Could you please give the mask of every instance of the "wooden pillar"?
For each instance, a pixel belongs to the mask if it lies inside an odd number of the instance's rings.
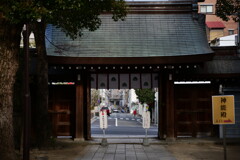
[[[91,79],[90,73],[86,72],[88,73],[83,74],[85,75],[84,78],[84,112],[85,118],[83,119],[85,119],[84,123],[85,129],[84,127],[85,133],[84,133],[85,135],[84,136],[86,140],[90,140],[91,138],[91,83],[90,79]]]
[[[83,124],[84,126],[83,120],[84,122],[83,115],[84,115],[83,110],[84,92],[84,91],[83,87],[84,89],[83,82],[80,80],[76,82],[76,121],[75,125],[76,123],[75,130],[75,139],[73,140],[84,140],[84,131]]]
[[[159,87],[158,88],[158,117],[159,117],[158,120],[158,138],[160,139],[164,139],[166,132],[165,127],[166,129],[165,124],[166,115],[165,117],[166,98],[166,95],[164,91],[165,91],[166,87],[164,79],[164,75],[161,73],[159,73],[158,84]]]
[[[175,131],[174,120],[174,83],[173,76],[170,72],[166,77],[167,78],[166,81],[166,134],[166,140],[175,140],[175,136],[174,131]]]
[[[86,72],[85,73],[78,75],[78,80],[76,83],[76,118],[75,135],[75,139],[73,140],[87,140],[91,139],[91,110],[90,105],[91,95],[90,76],[90,74]]]

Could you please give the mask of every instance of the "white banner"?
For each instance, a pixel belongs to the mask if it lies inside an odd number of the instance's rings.
[[[148,111],[143,111],[142,115],[143,117],[143,123],[142,124],[144,129],[149,129],[150,127],[150,112]]]
[[[100,116],[99,114],[100,120],[100,128],[103,129],[107,129],[108,127],[107,116],[108,118],[106,110],[103,111],[100,111]]]
[[[129,74],[120,74],[120,88],[123,89],[129,89]]]
[[[152,74],[152,84],[153,88],[158,88],[158,83],[159,75],[157,74]]]
[[[96,81],[97,77],[96,74],[91,74],[91,88],[96,88],[97,84],[96,86]]]
[[[151,74],[141,74],[142,84],[141,85],[143,89],[146,88],[151,88],[151,82],[152,84],[151,79]]]
[[[140,88],[140,74],[131,74],[131,88],[138,89]]]
[[[103,74],[99,73],[101,74],[91,74],[91,88],[106,89],[128,89],[132,88],[136,89],[143,88],[156,88],[158,87],[158,83],[159,75],[155,73],[153,74],[149,73],[145,73],[139,74],[141,73],[119,74],[114,73],[108,74]],[[141,85],[140,83],[141,81]]]
[[[112,89],[117,89],[119,88],[118,84],[119,84],[118,80],[119,82],[118,74],[109,74],[109,88]]]
[[[107,89],[107,84],[108,86],[107,82],[108,82],[107,78],[107,74],[98,74],[98,89]]]

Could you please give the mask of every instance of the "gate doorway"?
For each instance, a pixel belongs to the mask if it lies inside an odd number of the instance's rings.
[[[118,71],[122,68],[118,68],[117,73],[112,74],[113,70],[98,73],[87,71],[79,71],[67,77],[71,83],[63,82],[59,85],[49,85],[49,113],[51,117],[54,136],[60,136],[71,137],[75,139],[84,140],[91,139],[95,134],[91,128],[91,122],[99,110],[99,106],[103,100],[103,99],[93,106],[91,104],[91,90],[114,90],[118,91],[125,90],[130,90],[130,88],[134,88],[138,89],[145,88],[153,88],[157,91],[155,104],[154,105],[157,110],[155,113],[154,125],[156,125],[156,137],[163,139],[172,139],[183,136],[192,137],[210,136],[214,134],[213,127],[211,124],[211,109],[210,98],[214,93],[215,88],[212,84],[206,85],[202,85],[198,87],[195,85],[178,85],[174,84],[174,74],[170,73],[169,70],[149,73],[143,73],[139,70],[129,73]],[[121,130],[119,126],[124,123],[132,122],[132,108],[131,103],[114,102],[114,98],[110,98],[107,102],[107,107],[110,107],[111,111],[117,110],[118,113],[112,113],[108,118],[112,120],[110,126],[114,126],[122,131],[126,130],[126,129]],[[141,125],[141,116],[140,116],[134,120],[139,124],[137,126],[143,131],[141,136],[144,136],[144,130]],[[126,103],[128,105],[129,111],[125,113],[121,113]],[[63,77],[56,77],[63,80],[65,76]],[[114,105],[121,107],[119,108],[112,107]],[[96,128],[99,128],[99,123],[97,123]],[[116,117],[118,121],[116,126]],[[95,110],[94,114],[91,110]],[[127,130],[135,130],[133,128]],[[117,135],[119,137],[119,131]],[[135,137],[137,134],[133,134]]]
[[[125,73],[114,74],[116,73],[101,73],[91,74],[91,107],[94,111],[94,114],[91,114],[93,121],[94,121],[91,125],[91,133],[92,137],[99,136],[103,136],[102,132],[99,128],[99,117],[97,116],[102,107],[108,107],[109,112],[112,113],[108,117],[109,127],[105,133],[115,137],[141,136],[145,136],[145,131],[142,127],[142,112],[148,110],[146,107],[140,104],[136,96],[135,91],[133,88],[138,89],[152,89],[157,93],[154,95],[158,95],[157,88],[158,88],[159,76],[157,73]],[[158,127],[156,119],[158,119],[158,105],[158,100],[156,96],[156,102],[151,107],[155,108],[152,112],[152,121],[156,124],[152,123],[151,133],[153,137],[158,137]],[[94,95],[97,91],[99,93],[97,103],[93,103]],[[136,116],[133,116],[133,112],[136,110],[137,114]]]
[[[158,94],[157,89],[154,89],[155,95],[155,103],[149,106],[140,104],[134,89],[108,89],[110,90],[104,89],[95,90],[97,89],[91,89],[91,138],[103,138],[103,132],[100,128],[99,116],[99,112],[104,108],[109,113],[108,118],[108,127],[106,130],[106,137],[110,138],[119,137],[123,138],[132,137],[145,137],[145,130],[142,126],[142,115],[144,111],[149,110],[151,111],[151,126],[148,130],[148,137],[158,137],[158,100],[156,94]]]

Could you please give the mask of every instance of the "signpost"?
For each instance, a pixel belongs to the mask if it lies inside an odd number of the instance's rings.
[[[145,133],[145,138],[143,140],[143,145],[148,146],[146,145],[150,145],[149,144],[147,136],[147,132],[150,127],[150,120],[151,122],[150,117],[150,112],[148,111],[144,112],[143,111],[142,117],[143,115],[143,123],[142,123],[144,130],[145,128],[146,135]]]
[[[23,160],[29,160],[30,158],[29,152],[30,148],[30,124],[31,112],[30,101],[29,82],[29,32],[30,32],[29,28],[29,24],[27,23],[24,27],[23,29],[24,33],[24,50],[25,54],[24,59],[25,66],[24,67],[24,122],[23,141]]]
[[[227,160],[226,147],[226,126],[224,125],[231,124],[235,124],[235,118],[234,96],[232,95],[222,95],[220,96],[212,96],[212,111],[213,115],[212,116],[213,120],[213,124],[222,124],[223,126],[223,136],[224,154],[224,160]]]
[[[103,137],[101,145],[103,146],[107,146],[107,139],[105,137],[105,129],[109,128],[108,127],[107,116],[107,114],[106,110],[102,110],[104,111],[100,111],[100,116],[99,114],[100,118],[100,127],[103,131]]]
[[[213,124],[235,124],[234,104],[234,96],[232,95],[227,95],[225,96],[212,96],[212,100],[213,114]]]

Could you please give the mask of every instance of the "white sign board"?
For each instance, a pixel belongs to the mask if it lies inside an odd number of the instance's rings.
[[[104,111],[100,111],[100,116],[99,114],[100,118],[100,128],[102,129],[106,129],[108,127],[107,118],[107,113],[105,109]]]
[[[143,111],[142,117],[143,115],[143,124],[142,122],[143,128],[147,129],[150,128],[150,112],[148,111],[144,112]]]

